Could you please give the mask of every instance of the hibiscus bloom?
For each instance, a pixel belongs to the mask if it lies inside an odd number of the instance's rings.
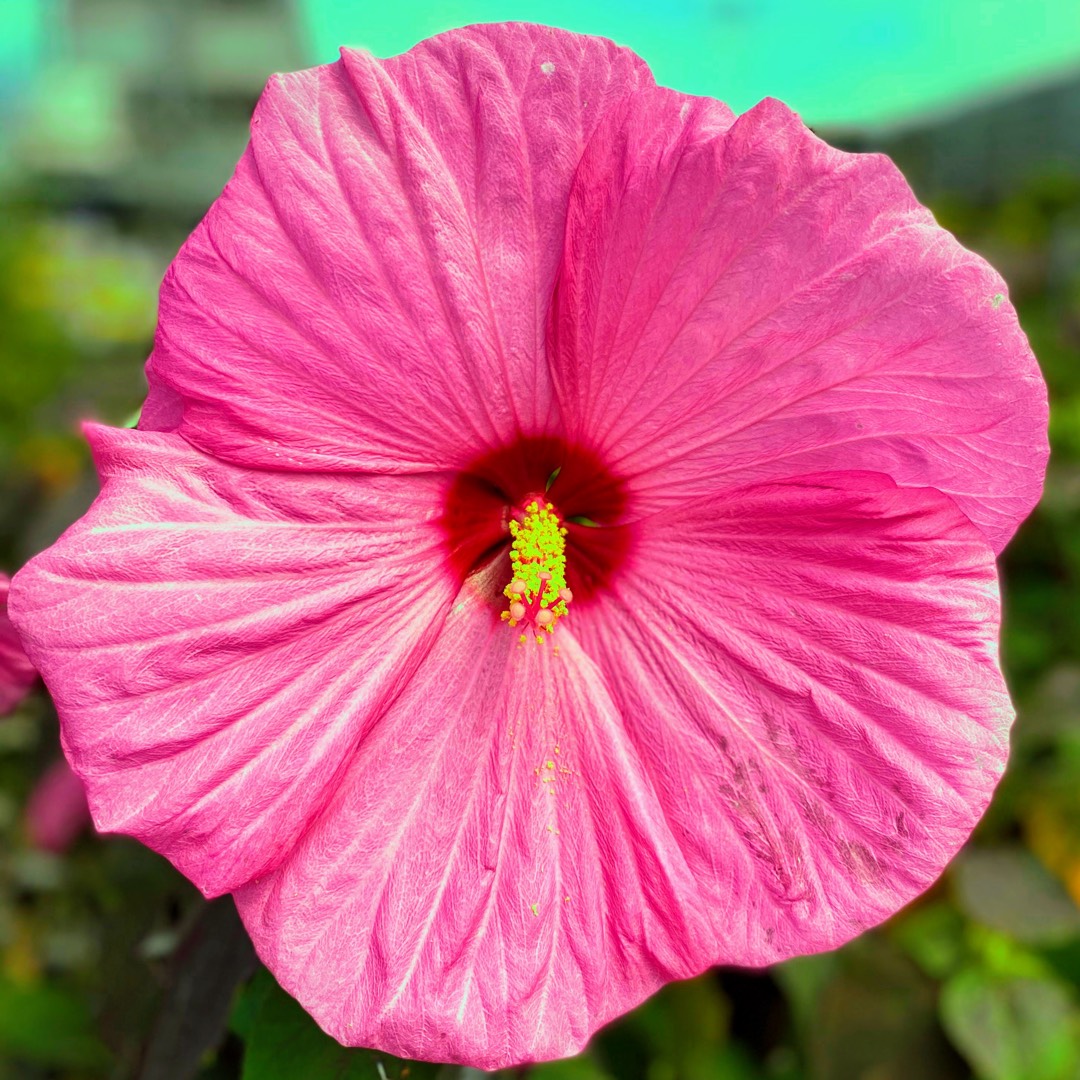
[[[62,758],[49,767],[33,789],[26,810],[26,822],[29,838],[35,846],[57,852],[65,850],[90,820],[83,784]],[[28,693],[38,674],[24,652],[7,612],[8,579],[0,573],[0,715],[11,711]]]
[[[608,42],[531,25],[455,30],[387,61],[345,49],[338,63],[270,80],[235,175],[167,272],[140,431],[88,428],[104,489],[88,515],[18,575],[14,615],[58,705],[67,749],[101,830],[130,833],[167,856],[209,896],[231,891],[263,961],[334,1037],[402,1055],[493,1067],[576,1052],[595,1029],[663,984],[718,964],[760,965],[843,943],[927,888],[971,831],[1004,767],[1012,711],[997,661],[999,602],[994,558],[1039,496],[1046,457],[1046,391],[998,274],[937,227],[887,159],[834,151],[773,100],[737,118],[721,103],[657,88],[640,59]]]
[[[10,712],[24,698],[36,679],[37,673],[24,652],[14,627],[8,615],[7,608],[9,581],[5,575],[0,574],[0,716]]]
[[[32,845],[43,850],[59,853],[66,851],[91,821],[85,791],[81,781],[65,759],[61,758],[49,766],[37,782],[30,796],[25,813],[27,835]]]

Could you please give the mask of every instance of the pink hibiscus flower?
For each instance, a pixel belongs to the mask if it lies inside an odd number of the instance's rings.
[[[83,784],[62,758],[49,768],[35,786],[26,809],[27,830],[31,841],[35,846],[58,852],[65,850],[89,822],[89,813]],[[9,712],[24,698],[36,679],[37,672],[27,657],[7,613],[8,579],[0,573],[0,715]]]
[[[17,576],[13,613],[56,699],[73,767],[86,781],[97,827],[133,834],[167,856],[209,896],[231,890],[263,961],[341,1042],[488,1067],[567,1054],[663,983],[720,963],[758,965],[837,945],[886,917],[932,882],[969,834],[1004,767],[1012,711],[996,660],[999,604],[994,558],[1039,496],[1046,455],[1046,391],[998,274],[939,229],[887,159],[831,150],[774,100],[735,118],[723,104],[657,88],[641,60],[608,42],[528,25],[455,30],[388,61],[344,49],[339,63],[271,80],[234,177],[166,274],[141,431],[89,428],[104,490],[87,516]]]
[[[37,673],[24,651],[7,611],[9,579],[0,573],[0,716],[10,712],[24,698],[36,679]]]
[[[66,851],[91,821],[84,786],[65,759],[61,758],[48,767],[36,784],[26,807],[26,828],[31,843],[36,847],[57,853]]]

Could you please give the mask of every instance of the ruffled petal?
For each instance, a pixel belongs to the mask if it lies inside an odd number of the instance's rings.
[[[327,1031],[346,1044],[373,1046],[406,1057],[463,1062],[490,1069],[577,1052],[599,1025],[638,1003],[665,981],[698,972],[711,960],[711,918],[698,901],[698,886],[611,700],[611,690],[569,633],[561,633],[560,655],[531,641],[521,646],[492,613],[489,600],[467,586],[435,647],[382,724],[360,748],[325,815],[278,870],[237,892],[238,908],[263,960]]]
[[[398,478],[334,480],[303,474],[263,474],[231,468],[192,449],[178,436],[95,428],[88,430],[104,485],[101,496],[83,519],[17,575],[12,586],[12,615],[57,704],[66,753],[84,782],[98,830],[129,833],[163,854],[209,895],[229,890],[274,867],[320,813],[352,755],[421,659],[457,587],[440,568],[440,534],[431,514],[439,504],[427,480]]]
[[[599,127],[584,156],[571,193],[565,253],[551,325],[553,376],[569,435],[597,445],[614,471],[629,476],[643,512],[753,481],[848,468],[881,471],[905,486],[933,486],[950,495],[999,551],[1039,498],[1048,450],[1046,388],[999,275],[935,224],[887,157],[837,152],[816,138],[779,102],[765,100],[718,135],[710,113],[693,99],[657,89],[632,96]]]
[[[339,63],[271,79],[255,113],[250,144],[227,188],[173,262],[162,286],[158,335],[147,373],[153,386],[144,426],[178,431],[199,447],[229,460],[278,469],[359,468],[391,471],[459,465],[522,428],[538,432],[550,423],[553,405],[543,348],[544,326],[561,249],[570,179],[598,119],[610,104],[652,79],[641,60],[611,43],[537,25],[476,26],[435,37],[388,61],[345,48]]]
[[[961,846],[984,810],[1004,767],[1013,712],[996,660],[999,602],[993,554],[981,535],[947,498],[930,489],[902,489],[878,474],[845,473],[747,488],[650,521],[640,540],[633,569],[574,629],[602,671],[684,859],[718,919],[712,961],[755,966],[836,946],[887,917],[927,887]]]
[[[9,582],[5,575],[0,574],[0,716],[11,711],[27,693],[38,674],[24,652],[15,629],[8,616],[7,605]]]

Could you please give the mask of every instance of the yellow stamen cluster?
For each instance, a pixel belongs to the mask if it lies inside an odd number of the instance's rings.
[[[537,642],[544,642],[543,632],[551,634],[559,618],[565,615],[572,595],[566,584],[566,528],[562,526],[552,504],[541,505],[537,500],[526,505],[523,521],[510,521],[512,578],[503,593],[510,602],[510,608],[502,613],[502,617],[512,627],[530,616],[538,631]]]

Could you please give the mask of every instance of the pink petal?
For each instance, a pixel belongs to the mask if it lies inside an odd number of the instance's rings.
[[[638,57],[609,43],[544,27],[518,24],[474,27],[438,36],[389,61],[345,48],[339,63],[272,79],[254,115],[251,143],[228,186],[175,260],[162,287],[158,338],[147,370],[153,388],[144,425],[178,431],[201,448],[230,460],[278,469],[358,468],[399,471],[459,464],[520,429],[539,430],[548,424],[553,407],[543,351],[544,325],[561,252],[567,192],[585,144],[607,106],[652,78]]]
[[[567,621],[557,658],[531,641],[520,647],[491,616],[486,583],[473,577],[431,653],[381,724],[359,748],[327,811],[276,870],[239,890],[236,901],[263,960],[327,1030],[341,1041],[405,1055],[493,1068],[575,1052],[603,1022],[633,1006],[659,984],[718,963],[761,964],[838,944],[893,912],[935,878],[980,815],[1004,764],[1011,710],[995,660],[998,602],[992,553],[975,528],[939,492],[900,489],[878,474],[844,474],[731,491],[723,501],[663,516],[644,528],[632,570],[613,595]]]
[[[1045,387],[997,272],[935,225],[888,158],[841,153],[818,141],[782,103],[764,100],[720,135],[713,115],[694,99],[657,89],[636,94],[604,120],[585,154],[571,193],[565,253],[552,320],[553,373],[571,439],[587,433],[615,471],[631,477],[644,512],[752,481],[841,468],[878,470],[907,486],[932,486],[949,494],[999,551],[1039,497],[1047,454]]]
[[[64,759],[60,759],[47,769],[32,792],[26,810],[27,829],[31,843],[39,848],[58,853],[65,851],[91,821],[83,784]]]
[[[17,575],[12,588],[12,614],[57,703],[66,752],[86,787],[98,830],[128,832],[167,856],[208,895],[228,890],[275,866],[329,801],[354,749],[411,675],[457,586],[439,570],[440,533],[432,518],[439,499],[429,479],[372,479],[244,472],[201,455],[176,436],[90,428],[104,491],[86,517]]]
[[[930,489],[905,489],[876,474],[842,473],[744,488],[652,519],[642,533],[633,570],[574,632],[601,669],[688,868],[717,920],[708,960],[753,966],[836,946],[893,913],[931,883],[964,841],[986,806],[1005,765],[1012,711],[997,662],[999,602],[993,554],[979,533],[946,497]]]
[[[8,616],[7,609],[9,582],[5,575],[0,574],[0,716],[10,711],[24,698],[37,676],[37,672],[27,657],[15,629]]]
[[[520,645],[491,614],[488,598],[467,588],[431,654],[382,723],[360,747],[324,816],[277,870],[238,891],[237,905],[264,961],[328,1032],[349,1045],[372,1045],[402,1056],[465,1062],[489,1069],[576,1052],[600,1024],[638,1003],[664,981],[695,973],[715,958],[712,916],[700,904],[699,888],[611,699],[611,688],[568,633],[555,657],[550,643]]]

